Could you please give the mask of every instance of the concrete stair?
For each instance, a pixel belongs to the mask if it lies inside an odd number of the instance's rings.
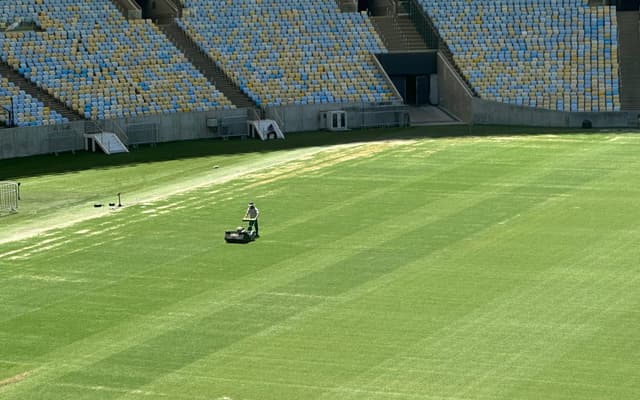
[[[123,15],[126,19],[138,19],[142,18],[142,12],[140,6],[133,0],[112,0],[113,2]]]
[[[356,12],[357,10],[357,5],[356,0],[337,0],[337,3],[339,7],[342,12]]]
[[[640,14],[637,12],[627,11],[617,12],[618,25],[619,47],[618,53],[620,68],[620,87],[621,109],[624,111],[640,111]]]
[[[165,0],[168,2],[172,4],[178,12],[177,18],[178,16],[178,18],[182,16],[182,12],[184,8],[184,7],[181,1],[179,0]]]
[[[80,114],[68,107],[62,102],[17,72],[7,63],[0,61],[0,74],[6,78],[22,90],[43,103],[47,107],[57,112],[71,121],[75,121],[84,119]]]
[[[424,51],[429,49],[425,42],[408,15],[393,15],[391,16],[381,16],[371,17],[371,20],[376,30],[382,39],[388,50],[392,52],[407,52]]]
[[[243,108],[258,109],[257,105],[245,94],[235,84],[214,61],[209,58],[177,24],[174,20],[171,24],[158,25],[169,39],[205,77],[233,103],[236,107]]]
[[[454,117],[438,107],[432,106],[413,106],[409,108],[410,119],[412,126],[430,125],[439,124],[437,125],[460,124],[462,123]]]
[[[113,154],[129,152],[128,148],[124,144],[118,137],[115,133],[109,132],[102,132],[100,133],[90,134],[86,134],[85,137],[92,140],[92,148],[91,150],[95,152],[95,145],[97,144],[100,149],[102,149],[105,154],[109,155]]]
[[[397,11],[399,16],[406,16],[413,25],[415,30],[420,34],[425,43],[431,43],[428,48],[433,49],[437,49],[453,68],[458,76],[473,96],[478,96],[475,90],[471,85],[456,62],[451,51],[445,41],[439,35],[434,23],[428,14],[424,10],[417,0],[397,0]]]

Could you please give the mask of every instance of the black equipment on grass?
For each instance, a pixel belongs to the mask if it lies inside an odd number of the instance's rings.
[[[248,243],[255,240],[257,237],[256,231],[251,228],[251,225],[247,228],[240,226],[234,230],[225,231],[225,241],[228,243]],[[246,222],[252,221],[252,219],[244,219],[241,221]]]

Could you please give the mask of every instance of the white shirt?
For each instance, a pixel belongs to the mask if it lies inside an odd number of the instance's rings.
[[[254,219],[258,218],[259,212],[258,208],[254,206],[253,208],[251,207],[248,208],[246,214],[249,218]]]

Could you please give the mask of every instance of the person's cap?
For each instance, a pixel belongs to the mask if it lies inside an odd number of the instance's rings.
[[[249,206],[254,206],[254,202],[249,202]]]

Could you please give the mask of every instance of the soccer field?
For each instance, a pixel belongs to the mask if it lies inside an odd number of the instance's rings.
[[[0,218],[0,358],[0,399],[176,399],[229,400],[338,399],[640,399],[640,135],[593,134],[416,139],[357,143],[239,155],[224,155],[116,166],[24,178],[20,213]],[[260,208],[260,239],[244,246],[224,243],[224,231],[238,226],[250,199]],[[123,191],[123,209],[93,208],[93,201],[112,202],[117,191]]]

